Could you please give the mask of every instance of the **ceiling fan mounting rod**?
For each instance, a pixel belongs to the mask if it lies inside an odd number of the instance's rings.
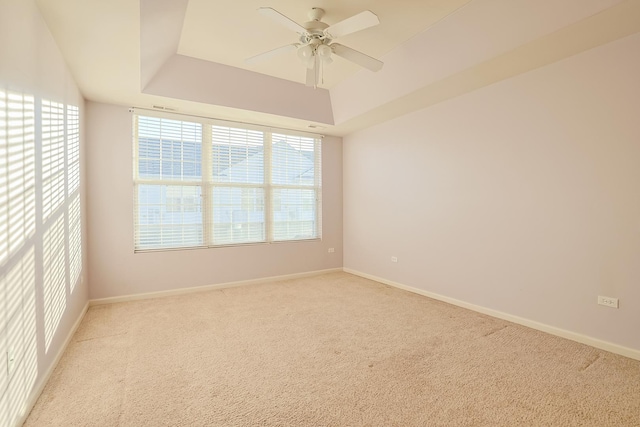
[[[314,7],[308,12],[308,16],[311,21],[320,21],[326,12],[321,8]]]

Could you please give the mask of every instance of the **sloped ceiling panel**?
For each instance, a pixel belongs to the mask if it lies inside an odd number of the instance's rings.
[[[140,64],[141,68],[140,85],[142,90],[169,59],[177,53],[187,6],[190,0],[140,0]]]
[[[189,0],[140,0],[141,60],[141,78],[142,92],[146,94],[196,102],[305,120],[314,123],[333,125],[333,117],[329,92],[324,89],[314,89],[298,83],[226,65],[177,54],[186,9]]]
[[[333,121],[329,92],[324,89],[314,89],[301,84],[225,65],[180,55],[173,55],[145,88],[145,93],[166,97],[224,106],[232,108],[265,113],[313,122],[332,125]]]
[[[406,101],[406,107],[401,110],[420,108],[413,100],[413,94],[419,95],[423,107],[478,88],[581,52],[640,30],[640,2],[633,0],[565,0],[561,2],[545,2],[526,0],[495,0],[473,2],[383,57],[386,66],[376,74],[361,73],[330,89],[336,125],[364,123],[368,113],[382,108],[388,113]]]

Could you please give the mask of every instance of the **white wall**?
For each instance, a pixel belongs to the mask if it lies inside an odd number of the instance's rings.
[[[49,217],[43,216],[44,196],[48,193],[43,184],[43,166],[45,154],[43,149],[41,104],[43,100],[80,107],[80,150],[83,151],[84,101],[74,82],[58,49],[33,0],[3,0],[0,4],[0,92],[32,99],[34,121],[33,138],[26,136],[27,142],[17,140],[0,126],[0,223],[9,224],[4,230],[0,224],[0,247],[8,250],[0,249],[0,427],[17,424],[33,402],[88,299],[87,282],[81,278],[85,269],[81,250],[87,243],[74,241],[74,206],[80,204],[82,217],[84,200],[82,175],[80,190],[69,191],[67,172],[62,172],[59,204]],[[7,372],[7,353],[14,354],[16,361],[11,371]],[[68,166],[66,143],[64,153],[62,168],[66,171]],[[29,135],[31,125],[27,123],[20,128]],[[9,174],[3,168],[9,163]],[[80,222],[80,229],[84,232],[84,224]],[[79,255],[79,264],[73,261]],[[11,147],[7,154],[7,141]]]
[[[640,35],[635,35],[349,136],[344,139],[344,266],[363,273],[638,350],[640,346],[640,124]],[[621,299],[617,310],[595,304],[598,294]],[[398,256],[398,263],[390,262],[390,256]]]
[[[217,248],[140,253],[135,254],[133,248],[132,120],[132,115],[126,107],[89,102],[87,106],[87,181],[91,192],[88,198],[88,233],[90,237],[88,252],[92,299],[162,291],[342,267],[342,141],[338,138],[328,137],[323,140],[323,215],[323,241],[267,244]],[[329,246],[335,248],[335,253],[328,253]]]

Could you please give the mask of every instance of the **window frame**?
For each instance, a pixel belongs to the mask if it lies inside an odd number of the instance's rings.
[[[322,135],[318,134],[203,117],[162,112],[140,108],[131,108],[132,117],[133,179],[133,214],[134,218],[133,241],[134,253],[147,252],[232,247],[239,246],[322,241]],[[201,193],[201,204],[202,244],[155,247],[140,246],[140,232],[138,220],[140,214],[139,201],[139,185],[188,186],[200,187]],[[153,179],[139,177],[139,152],[138,125],[139,117],[146,117],[196,123],[201,125],[201,180]],[[213,126],[218,126],[263,132],[262,146],[263,158],[263,183],[215,182],[213,172],[213,139],[212,134]],[[219,243],[215,241],[214,203],[213,192],[215,188],[239,188],[262,189],[263,193],[264,231],[264,239],[257,241]],[[276,184],[272,181],[272,172],[273,134],[313,139],[314,185],[298,185]],[[291,189],[312,190],[315,197],[313,206],[315,226],[313,237],[290,239],[274,239],[274,230],[273,199],[275,191],[281,189]]]

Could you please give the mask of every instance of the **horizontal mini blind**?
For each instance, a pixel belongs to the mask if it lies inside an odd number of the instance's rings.
[[[264,147],[265,134],[263,131],[211,125],[212,177],[211,195],[212,213],[210,227],[212,231],[212,245],[235,244],[266,241],[265,226]]]
[[[321,236],[321,178],[320,174],[321,140],[317,136],[273,131],[268,128],[223,121],[186,117],[183,121],[176,114],[169,117],[154,114],[149,116],[135,115],[134,143],[135,161],[135,250],[233,245],[266,242],[317,239]]]
[[[136,212],[135,217],[135,249],[149,249],[170,248],[204,246],[202,207],[202,125],[198,123],[151,117],[138,117],[136,129],[136,162],[134,166],[137,173],[135,183]]]
[[[320,202],[320,159],[319,140],[312,138],[273,133],[272,138],[272,148],[271,163],[273,189],[272,195],[273,237],[276,241],[314,238],[320,234],[319,210]]]

